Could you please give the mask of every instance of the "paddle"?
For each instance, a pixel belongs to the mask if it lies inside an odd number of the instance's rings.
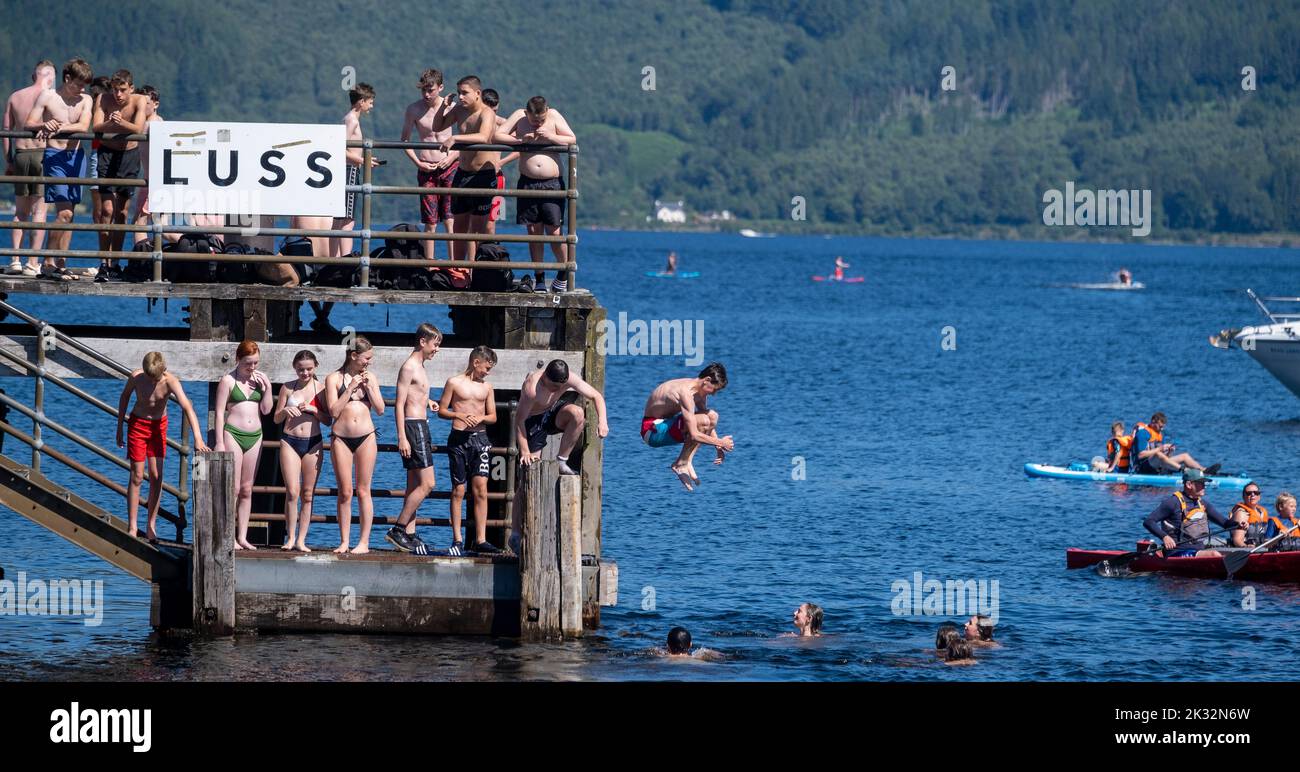
[[[1176,550],[1195,543],[1198,539],[1194,539],[1175,544],[1174,548],[1167,548],[1161,545],[1156,550],[1145,550],[1130,552],[1104,560],[1094,566],[1094,571],[1103,576],[1109,576],[1117,568],[1123,568],[1140,556],[1154,552],[1163,551],[1167,552],[1171,549]],[[1233,531],[1239,529],[1227,529],[1208,534],[1206,537],[1228,535]]]
[[[1281,539],[1290,535],[1299,525],[1290,528],[1247,552],[1234,552],[1228,553],[1223,556],[1224,565],[1229,579],[1247,563],[1250,556],[1266,548]]]

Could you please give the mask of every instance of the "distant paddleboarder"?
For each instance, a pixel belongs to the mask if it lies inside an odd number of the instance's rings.
[[[678,443],[682,444],[682,449],[670,468],[688,491],[701,483],[691,462],[701,443],[718,449],[714,464],[722,464],[726,453],[734,450],[734,442],[731,436],[717,437],[718,413],[707,406],[707,399],[727,386],[727,377],[724,365],[714,362],[705,367],[696,378],[682,378],[666,381],[655,388],[649,397],[644,408],[641,435],[644,442],[651,447],[662,447]]]
[[[1133,281],[1132,273],[1126,268],[1121,268],[1118,274],[1118,280],[1120,284],[1127,286],[1132,285]]]
[[[677,268],[677,257],[675,251],[670,251],[667,257],[667,261],[666,266],[663,272],[669,275],[675,275]]]

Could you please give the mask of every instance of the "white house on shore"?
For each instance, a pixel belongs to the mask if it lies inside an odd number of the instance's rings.
[[[684,224],[687,220],[684,205],[684,201],[679,200],[675,202],[663,202],[655,200],[654,205],[655,219],[660,222],[669,223],[679,223]]]

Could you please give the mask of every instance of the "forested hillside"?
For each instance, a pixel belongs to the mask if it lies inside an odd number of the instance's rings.
[[[501,93],[505,110],[540,92],[569,118],[580,136],[584,223],[643,224],[653,198],[684,199],[693,212],[727,209],[762,226],[889,233],[964,233],[1041,224],[1042,192],[1071,180],[1081,187],[1152,189],[1155,236],[1300,231],[1300,108],[1295,100],[1300,69],[1300,2],[952,0],[905,3],[871,0],[683,0],[675,2],[467,2],[201,3],[194,0],[45,4],[21,0],[6,4],[0,54],[10,87],[24,86],[32,61],[81,55],[100,73],[126,67],[161,90],[166,118],[336,122],[348,107],[341,85],[346,67],[378,90],[377,106],[364,128],[375,136],[397,137],[404,105],[417,97],[416,77],[425,66],[442,68],[450,82],[472,72]],[[378,180],[397,184],[414,175],[397,155]],[[807,221],[791,222],[793,197],[806,201]],[[944,67],[951,67],[951,90],[942,88]]]

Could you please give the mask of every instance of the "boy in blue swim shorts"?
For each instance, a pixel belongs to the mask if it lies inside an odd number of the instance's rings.
[[[735,448],[732,436],[719,438],[717,434],[718,412],[707,407],[707,399],[727,386],[727,376],[723,364],[715,362],[705,367],[696,378],[672,379],[657,386],[648,399],[644,408],[641,435],[644,442],[653,448],[681,443],[683,447],[678,457],[669,467],[688,491],[701,483],[692,463],[694,454],[702,444],[716,447],[715,465],[722,463],[726,454]]]

